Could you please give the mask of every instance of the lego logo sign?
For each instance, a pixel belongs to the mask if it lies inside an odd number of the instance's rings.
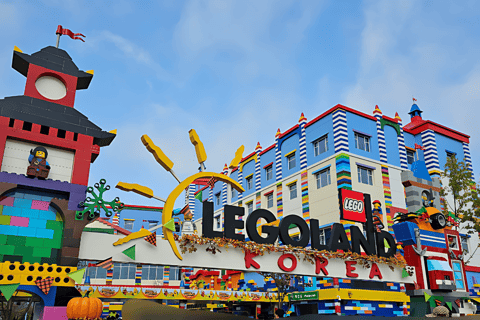
[[[366,219],[364,199],[363,193],[357,192],[351,190],[343,189],[339,189],[339,197],[340,203],[341,219],[346,220],[365,223]]]
[[[364,206],[363,201],[347,198],[345,198],[343,206],[344,206],[345,210],[359,212],[357,213],[362,213],[364,210]]]

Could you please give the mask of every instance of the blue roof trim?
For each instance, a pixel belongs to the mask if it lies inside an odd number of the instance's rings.
[[[331,167],[331,163],[330,165],[325,166],[313,172],[312,171],[312,175],[316,175],[318,173]]]

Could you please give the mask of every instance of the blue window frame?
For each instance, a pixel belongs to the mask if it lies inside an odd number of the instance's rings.
[[[453,271],[454,271],[455,281],[457,288],[457,289],[464,290],[465,290],[465,286],[464,282],[462,269],[461,267],[461,263],[458,261],[452,261]]]

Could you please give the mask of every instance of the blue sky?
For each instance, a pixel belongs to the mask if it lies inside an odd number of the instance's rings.
[[[478,39],[480,28],[480,3],[476,1],[274,1],[81,1],[73,0],[17,1],[0,2],[0,97],[22,95],[26,79],[11,68],[13,45],[30,54],[55,43],[57,25],[86,35],[86,43],[63,36],[59,44],[82,70],[95,69],[95,74],[89,89],[77,92],[75,107],[104,130],[118,129],[118,134],[111,146],[102,149],[91,170],[90,186],[103,177],[112,187],[119,181],[143,184],[153,189],[156,195],[166,198],[177,182],[156,163],[140,141],[141,135],[148,134],[174,162],[174,170],[182,179],[198,171],[195,154],[187,132],[194,127],[204,143],[208,155],[207,170],[221,171],[224,163],[229,163],[240,145],[245,144],[245,154],[252,152],[258,140],[264,148],[273,143],[277,127],[284,131],[296,124],[302,111],[309,121],[338,103],[370,114],[377,104],[386,115],[393,117],[397,110],[406,125],[413,95],[417,100],[425,118],[471,135],[473,165],[477,177],[480,164],[480,136],[477,123],[480,86],[480,45]],[[124,203],[159,206],[160,202],[111,188],[105,198],[119,196]]]

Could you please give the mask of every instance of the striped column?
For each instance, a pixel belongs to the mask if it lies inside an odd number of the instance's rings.
[[[239,166],[238,169],[238,182],[243,188],[243,168]],[[239,203],[241,203],[243,198],[243,192],[238,192],[238,197]]]
[[[338,109],[332,114],[333,121],[333,125],[334,145],[335,153],[340,152],[349,152],[348,138],[347,123],[346,114],[345,110]]]
[[[115,214],[113,218],[112,219],[112,224],[118,226],[119,226],[119,213],[117,212],[115,212]],[[118,233],[116,229],[114,229],[114,235],[117,235]]]
[[[467,165],[468,169],[471,173],[471,177],[473,182],[475,182],[474,174],[473,169],[472,163],[471,156],[469,148],[469,144],[464,142],[463,144],[464,158],[465,162]]]
[[[257,192],[256,195],[256,203],[255,207],[256,209],[260,209],[261,207],[261,192]],[[257,222],[257,224],[260,223],[261,220],[259,219]]]
[[[194,213],[195,207],[195,198],[194,196],[196,187],[194,184],[190,184],[188,190],[188,202],[189,208],[193,216]]]
[[[277,219],[281,219],[283,216],[283,201],[282,186],[282,182],[278,182],[276,188],[277,186],[277,192],[276,190],[277,196]]]
[[[163,284],[164,286],[168,286],[169,284],[169,280],[170,266],[164,266],[163,273]]]
[[[384,131],[381,126],[382,113],[377,104],[373,113],[373,114],[376,119],[376,124],[378,141],[379,149],[380,161],[383,163],[387,163],[387,155],[385,142],[385,138]]]
[[[113,275],[113,266],[109,269],[107,269],[106,281],[106,285],[112,285]]]
[[[209,194],[208,199],[209,202],[213,202],[213,190],[214,186],[211,186],[209,190]]]
[[[262,148],[259,142],[258,142],[256,147],[255,150],[257,158],[255,164],[255,190],[258,192],[261,188],[261,163],[260,159],[261,157],[260,153],[262,152]]]
[[[135,281],[135,285],[141,285],[142,271],[142,266],[141,264],[137,264],[136,266]]]
[[[307,120],[303,113],[302,113],[299,120],[300,132],[299,146],[300,152],[300,160],[301,180],[302,202],[302,209],[303,219],[309,224],[310,220],[309,207],[308,180],[307,164],[306,145],[306,138],[305,127]]]
[[[222,206],[228,205],[227,204],[227,184],[225,181],[222,186]],[[225,165],[222,173],[225,175],[228,175],[228,167],[226,163]]]
[[[337,187],[338,188],[342,188],[350,190],[352,190],[352,183],[350,163],[349,155],[344,153],[337,155],[335,159],[336,161]]]
[[[434,130],[429,129],[421,133],[422,143],[425,148],[424,155],[426,166],[428,170],[430,175],[440,175],[440,169],[438,157],[436,143]]]
[[[103,317],[107,317],[109,316],[109,312],[110,302],[106,302],[102,301],[102,312],[101,316]]]
[[[400,135],[397,136],[399,154],[400,158],[401,168],[404,170],[408,170],[408,164],[405,145],[404,138],[404,134],[402,120],[399,116],[397,111],[395,117],[400,128]]]
[[[282,178],[282,167],[281,150],[279,146],[279,138],[281,134],[280,131],[280,129],[279,128],[275,136],[275,164],[276,180],[277,182],[281,180]]]
[[[385,208],[386,206],[385,211],[387,219],[387,224],[384,223],[384,225],[388,226],[388,231],[392,233],[393,233],[393,228],[392,230],[393,222],[393,218],[391,213],[392,201],[390,185],[389,177],[389,173],[388,166],[384,165],[381,165],[382,178],[384,194]],[[383,223],[385,220],[385,216],[381,216]]]

